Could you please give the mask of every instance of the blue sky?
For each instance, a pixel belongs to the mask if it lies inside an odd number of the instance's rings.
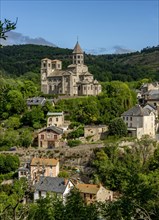
[[[62,1],[60,0],[56,1],[38,0],[21,0],[17,1],[13,0],[1,0],[1,19],[7,18],[13,21],[18,17],[17,27],[14,33],[10,34],[9,41],[15,44],[17,43],[40,42],[53,43],[59,47],[66,48],[73,48],[78,38],[81,46],[86,52],[95,53],[119,53],[140,50],[148,46],[155,46],[159,44],[159,0],[127,0],[123,1],[119,0],[104,1],[94,0],[85,1],[83,0]]]

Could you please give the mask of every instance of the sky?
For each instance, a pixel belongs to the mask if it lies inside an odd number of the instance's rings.
[[[0,0],[0,18],[3,22],[5,18],[15,22],[17,17],[18,19],[17,26],[15,31],[8,33],[8,40],[4,44],[16,44],[31,43],[54,46],[55,45],[62,48],[68,48],[73,49],[78,39],[82,49],[87,53],[97,54],[101,54],[124,53],[138,51],[145,48],[159,45],[159,0],[88,0],[57,0],[59,1],[51,0]]]

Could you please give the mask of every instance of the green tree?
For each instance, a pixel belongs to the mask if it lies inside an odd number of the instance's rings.
[[[3,20],[5,21],[0,20],[0,39],[6,40],[7,36],[6,34],[10,31],[16,29],[17,19],[16,22],[11,22],[10,20],[6,19]]]
[[[112,120],[111,120],[109,124],[109,135],[113,135],[121,137],[123,137],[127,135],[127,127],[123,120],[121,119],[123,118],[116,118]]]
[[[16,90],[10,90],[7,95],[7,101],[6,110],[10,112],[11,114],[15,113],[16,114],[22,113],[24,110],[26,106],[25,100],[24,99],[20,91]]]
[[[20,119],[20,118],[16,116],[12,116],[10,117],[6,120],[5,120],[4,124],[6,128],[11,128],[15,129],[19,128],[21,124]]]
[[[32,127],[36,129],[41,128],[44,124],[45,123],[44,114],[42,110],[41,106],[37,106],[39,107],[34,107],[31,111],[27,110],[23,115],[22,119],[21,120],[24,125],[27,125]]]
[[[65,220],[72,220],[74,219],[79,220],[83,220],[87,218],[85,218],[86,216],[86,207],[82,198],[79,191],[75,189],[73,189],[70,194],[67,198],[65,210],[66,210]]]
[[[29,130],[31,129],[21,129],[19,135],[19,145],[22,147],[26,147],[27,148],[32,144],[33,140],[33,135],[31,131]]]

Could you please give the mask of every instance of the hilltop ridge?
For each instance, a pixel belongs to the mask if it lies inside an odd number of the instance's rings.
[[[113,80],[130,81],[139,80],[145,78],[150,78],[153,80],[159,80],[159,46],[149,48],[145,48],[139,52],[130,53],[126,54],[113,54],[97,55],[85,54],[85,64],[89,66],[89,71],[93,74],[96,79],[100,81],[109,81]],[[26,44],[28,45],[21,45],[5,46],[2,48],[0,48],[0,70],[3,75],[9,74],[10,76],[14,77],[22,75],[27,72],[31,72],[40,73],[40,63],[42,58],[47,57],[50,59],[59,59],[63,61],[63,69],[71,63],[72,50],[65,48],[52,47],[48,46],[36,45]]]

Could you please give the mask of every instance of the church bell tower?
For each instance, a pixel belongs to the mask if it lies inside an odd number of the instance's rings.
[[[77,64],[75,65],[80,64],[84,64],[84,54],[78,42],[78,40],[74,48],[73,53],[73,64]]]

